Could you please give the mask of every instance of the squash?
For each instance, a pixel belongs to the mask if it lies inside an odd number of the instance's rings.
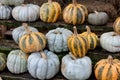
[[[3,71],[6,67],[7,57],[5,53],[0,53],[0,71]]]
[[[113,28],[116,33],[120,34],[120,17],[119,17],[114,21],[113,26]]]
[[[30,31],[32,31],[32,32],[38,32],[38,30],[35,28],[31,26],[28,26],[28,24],[27,23],[24,23],[22,24],[23,25],[13,29],[13,31],[12,31],[12,37],[13,39],[18,44],[19,43],[19,40],[24,34],[27,34],[26,27],[28,27],[30,29]],[[27,26],[25,27],[25,26]]]
[[[69,52],[71,53],[66,55],[62,58],[61,71],[64,77],[68,79],[69,80],[85,80],[89,78],[92,72],[92,62],[90,58],[86,56],[85,56],[81,58],[76,58],[73,56],[70,55],[73,53]]]
[[[107,59],[102,59],[95,64],[94,69],[95,76],[97,80],[120,80],[120,60],[116,59],[113,59],[112,56],[109,55]]]
[[[14,50],[10,51],[10,53],[8,54],[7,61],[7,66],[8,70],[12,73],[17,74],[23,73],[27,71],[27,61],[28,55],[20,50]]]
[[[70,30],[63,28],[58,28],[51,30],[46,34],[48,45],[49,50],[53,51],[54,52],[59,52],[68,51],[67,40],[69,36],[73,34]]]
[[[81,35],[86,37],[88,42],[88,49],[92,49],[91,50],[95,49],[98,43],[98,39],[99,40],[97,35],[95,33],[91,32],[91,31],[89,26],[86,26],[87,31],[82,33]]]
[[[88,22],[93,25],[103,25],[107,23],[109,18],[107,13],[106,12],[102,12],[94,11],[94,13],[90,13],[88,16]]]
[[[26,53],[29,53],[39,51],[44,49],[46,45],[46,37],[43,33],[39,32],[34,32],[30,31],[30,29],[26,26],[25,25],[27,33],[28,34],[23,35],[20,39],[19,42],[19,46],[22,51]]]
[[[112,32],[105,32],[107,33],[103,33],[100,37],[100,44],[102,48],[110,52],[120,52],[120,35],[116,34],[118,33]]]
[[[75,26],[73,28],[74,30],[74,34],[69,37],[67,41],[68,47],[68,48],[72,54],[76,57],[81,57],[85,56],[86,52],[87,54],[88,48],[88,43],[87,39],[83,36],[77,33],[77,30]]]
[[[42,4],[42,6],[40,8],[40,18],[42,21],[50,23],[51,22],[56,22],[59,17],[61,13],[61,7],[59,3],[57,2],[52,2],[52,0],[48,0],[48,2]]]
[[[0,2],[0,19],[10,19],[11,17],[12,8],[6,5],[2,5]]]
[[[25,21],[32,21],[30,22],[37,20],[39,17],[39,8],[41,8],[37,5],[33,4],[24,4],[14,7],[12,11],[12,15],[15,20],[24,22]]]
[[[60,64],[58,56],[52,52],[47,50],[46,50],[39,52],[35,52],[31,54],[28,58],[28,70],[32,77],[40,79],[44,80],[42,79],[49,79],[53,77],[58,73]]]
[[[70,4],[64,8],[63,13],[63,19],[66,23],[75,25],[78,24],[83,24],[88,15],[88,13],[87,9],[84,5],[80,4],[77,3],[76,0],[71,0],[74,2]]]

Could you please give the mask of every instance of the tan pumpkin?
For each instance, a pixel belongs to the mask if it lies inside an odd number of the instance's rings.
[[[120,34],[120,17],[118,17],[113,24],[113,28],[116,33]]]
[[[74,2],[65,7],[65,9],[63,11],[63,18],[66,23],[75,25],[78,24],[83,24],[85,20],[85,19],[88,15],[88,13],[87,9],[84,5],[80,4],[77,3],[76,0],[71,0]]]
[[[108,58],[107,59],[103,59],[97,62],[94,68],[95,76],[97,80],[120,80],[120,61],[117,59],[113,59],[112,56],[108,56]]]
[[[73,27],[74,29],[74,34],[69,37],[67,41],[68,47],[68,48],[72,54],[76,57],[82,57],[86,55],[84,54],[86,54],[88,50],[88,46],[87,39],[83,36],[77,33],[77,30],[75,26]]]
[[[59,3],[57,2],[53,2],[52,0],[48,0],[48,2],[43,4],[40,8],[40,19],[45,22],[56,22],[59,17],[61,13],[61,7]]]

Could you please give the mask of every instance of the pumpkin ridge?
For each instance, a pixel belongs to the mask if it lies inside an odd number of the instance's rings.
[[[72,7],[74,8],[73,11],[74,13],[72,17],[73,24],[74,26],[77,22],[77,7],[76,6]]]
[[[53,7],[55,8],[53,18],[52,22],[55,22],[59,16],[60,12],[59,10],[60,9],[57,4],[55,3],[53,3]],[[57,6],[56,7],[56,5],[57,5]],[[59,8],[59,9],[58,9],[58,8]]]

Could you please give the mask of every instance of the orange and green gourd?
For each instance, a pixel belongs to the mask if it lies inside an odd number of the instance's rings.
[[[113,28],[116,33],[120,34],[120,17],[118,17],[113,24]]]

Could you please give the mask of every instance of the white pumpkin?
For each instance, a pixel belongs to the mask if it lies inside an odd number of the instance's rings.
[[[92,72],[92,62],[90,58],[86,56],[85,56],[81,58],[77,58],[77,59],[72,57],[70,54],[68,54],[62,58],[61,71],[64,77],[70,80],[85,80],[89,78]]]
[[[12,73],[18,74],[23,73],[27,71],[27,58],[28,56],[20,50],[13,50],[8,54],[7,61],[7,66],[8,70]]]
[[[18,21],[34,21],[38,19],[39,17],[39,8],[41,8],[37,5],[33,4],[23,4],[19,6],[15,6],[17,7],[13,8],[12,13],[13,18]]]
[[[22,26],[16,27],[18,28],[13,29],[12,34],[12,36],[15,42],[18,44],[20,39],[23,35],[27,34],[26,27],[28,28],[33,32],[37,32],[39,31],[35,28],[31,26],[27,26],[29,25],[27,23],[23,23]]]
[[[120,52],[120,35],[114,32],[105,32],[107,33],[103,33],[100,37],[100,44],[102,48],[110,52]]]
[[[59,52],[68,51],[67,40],[69,36],[73,34],[70,30],[63,28],[55,28],[57,29],[50,30],[46,35],[48,42],[48,46],[49,50],[53,51],[54,52]]]
[[[2,5],[0,2],[0,19],[9,19],[11,16],[12,8],[6,5]]]
[[[59,66],[60,64],[59,59],[56,54],[53,53],[53,52],[46,50],[43,51],[45,52],[36,52],[31,54],[28,58],[28,70],[31,75],[35,78],[42,79],[49,79],[56,75],[56,72],[57,74],[59,70]]]
[[[0,3],[8,5],[19,5],[23,3],[25,1],[23,0],[0,0]]]

